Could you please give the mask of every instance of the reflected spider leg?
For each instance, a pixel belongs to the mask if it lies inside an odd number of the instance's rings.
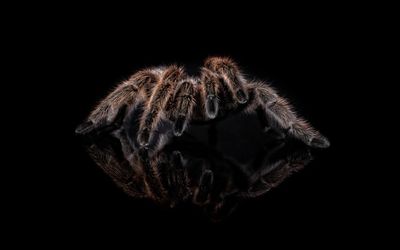
[[[191,193],[189,186],[189,182],[188,173],[182,156],[180,151],[174,150],[170,156],[169,154],[168,164],[164,166],[165,168],[164,173],[163,171],[164,176],[163,181],[164,179],[164,184],[168,192],[169,197],[171,201],[170,206],[175,206],[179,202],[187,199]]]
[[[256,165],[255,170],[251,175],[248,175],[249,187],[247,191],[240,192],[239,196],[243,198],[256,197],[260,196],[264,194],[281,183],[294,172],[298,171],[306,165],[312,160],[312,156],[310,150],[304,146],[295,150],[285,147],[289,145],[280,144],[273,148],[271,152],[265,155],[265,158]],[[289,154],[285,153],[287,149]],[[284,152],[282,156],[279,155]]]
[[[195,190],[193,198],[193,202],[197,204],[203,204],[207,202],[209,198],[210,193],[211,193],[214,182],[214,175],[211,169],[206,168],[204,169],[203,169],[198,183],[198,187],[195,188]]]
[[[111,140],[116,140],[109,136],[105,143],[96,142],[89,146],[87,150],[92,158],[101,169],[113,179],[113,181],[129,195],[139,198],[143,198],[146,196],[145,191],[141,188],[142,184],[141,183],[140,178],[136,178],[137,174],[131,165],[129,161],[122,156],[118,154],[115,145],[117,143],[107,143]]]
[[[160,173],[159,168],[158,162],[153,162],[155,158],[149,156],[149,152],[146,148],[142,148],[138,150],[138,159],[140,163],[143,168],[145,184],[146,189],[148,194],[152,196],[153,199],[162,201],[166,195],[167,192],[161,183]]]

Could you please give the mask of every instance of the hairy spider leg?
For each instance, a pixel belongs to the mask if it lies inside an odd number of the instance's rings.
[[[219,80],[216,74],[205,68],[203,68],[201,72],[200,89],[204,107],[206,118],[213,119],[218,115],[219,103],[218,96],[219,88],[218,90]]]
[[[293,108],[287,100],[282,97],[280,97],[274,89],[266,83],[258,82],[249,83],[249,89],[255,92],[254,98],[259,107],[263,108],[266,119],[272,127],[285,131],[291,136],[300,140],[310,146],[320,148],[327,148],[330,144],[328,140],[316,130],[305,120],[297,115],[293,110]],[[256,109],[254,105],[250,105],[249,108],[255,108]]]
[[[111,125],[119,115],[125,115],[126,107],[134,104],[143,86],[148,86],[153,84],[157,81],[158,77],[150,68],[145,70],[142,70],[133,75],[130,79],[117,86],[113,91],[102,100],[90,114],[86,122],[83,123],[76,128],[75,132],[79,134],[88,134],[94,130],[98,130]]]
[[[248,94],[246,89],[244,85],[246,81],[243,75],[240,71],[237,65],[234,61],[229,58],[225,57],[211,57],[207,58],[204,64],[206,68],[218,74],[222,78],[223,82],[228,88],[234,98],[238,103],[243,104],[248,101]]]
[[[169,66],[163,73],[158,83],[154,88],[151,96],[147,104],[145,109],[141,120],[137,139],[140,146],[143,147],[147,147],[153,135],[155,129],[160,122],[163,117],[165,108],[167,103],[169,99],[173,94],[175,90],[177,83],[185,77],[184,73],[183,68],[175,66]]]
[[[171,97],[168,103],[166,108],[167,116],[170,120],[174,122],[173,131],[175,136],[180,136],[185,130],[192,116],[195,103],[195,90],[194,81],[190,79],[186,79],[178,84],[175,92],[173,97]]]

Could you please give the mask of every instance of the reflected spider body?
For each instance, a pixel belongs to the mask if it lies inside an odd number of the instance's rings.
[[[233,112],[257,112],[261,121],[266,128],[270,126],[286,134],[302,141],[307,145],[314,147],[325,148],[329,146],[329,141],[316,130],[305,120],[296,115],[288,101],[278,95],[276,91],[269,85],[263,82],[251,81],[245,78],[238,66],[234,61],[228,58],[216,57],[209,57],[205,62],[198,77],[189,76],[183,68],[175,65],[164,67],[159,67],[140,70],[118,86],[92,111],[86,122],[80,125],[75,131],[80,134],[88,134],[101,131],[122,121],[130,145],[135,149],[142,148],[157,150],[167,143],[172,136],[180,136],[186,129],[188,124],[196,122],[207,122],[223,118]]]
[[[285,142],[281,142],[259,146],[252,148],[256,153],[254,157],[250,157],[244,162],[240,162],[219,150],[201,142],[189,134],[178,138],[151,155],[143,148],[135,150],[127,143],[126,133],[120,133],[117,137],[112,134],[102,136],[88,145],[88,152],[95,162],[112,178],[115,183],[129,195],[134,198],[151,200],[157,204],[164,206],[174,207],[184,203],[192,204],[203,209],[212,220],[218,221],[223,219],[233,212],[239,203],[245,200],[261,196],[277,186],[293,173],[301,169],[313,159],[309,148],[303,145],[292,145]]]

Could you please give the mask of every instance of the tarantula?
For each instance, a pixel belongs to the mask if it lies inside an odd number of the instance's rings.
[[[223,118],[233,112],[257,112],[263,125],[267,128],[272,127],[279,131],[298,139],[310,146],[320,148],[329,147],[330,142],[306,121],[298,116],[286,99],[280,97],[274,89],[266,83],[259,81],[252,81],[246,78],[237,65],[232,59],[223,57],[211,57],[206,59],[200,71],[200,75],[196,77],[188,75],[183,68],[175,65],[162,67],[157,67],[140,70],[118,86],[92,111],[87,120],[76,129],[76,133],[83,134],[97,133],[109,129],[119,122],[125,127],[129,142],[133,148],[159,149],[174,135],[180,137],[190,123],[201,122],[206,122]]]

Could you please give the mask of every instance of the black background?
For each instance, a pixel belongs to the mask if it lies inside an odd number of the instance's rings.
[[[28,65],[38,66],[40,95],[38,106],[46,112],[32,119],[43,119],[38,134],[39,145],[33,149],[41,159],[39,170],[29,171],[39,175],[31,186],[23,190],[24,196],[22,209],[24,228],[28,233],[39,232],[41,236],[36,238],[45,242],[50,238],[64,244],[85,240],[89,243],[121,243],[135,247],[136,242],[143,241],[150,245],[160,242],[178,247],[183,240],[190,240],[192,245],[210,246],[219,243],[226,245],[261,243],[265,248],[272,244],[303,243],[323,247],[358,239],[353,232],[368,231],[366,227],[376,218],[365,219],[364,211],[375,199],[374,188],[365,189],[363,175],[371,170],[362,160],[357,149],[365,140],[365,128],[358,125],[364,118],[361,99],[364,82],[361,69],[373,52],[365,53],[362,45],[367,27],[360,22],[354,10],[343,8],[322,9],[317,12],[283,8],[279,12],[262,6],[240,7],[230,9],[196,5],[187,7],[186,11],[176,10],[153,13],[153,7],[137,7],[125,10],[59,9],[28,25],[26,36],[34,38],[21,48],[29,51]],[[106,95],[111,88],[137,70],[149,66],[175,63],[197,67],[210,55],[225,55],[234,58],[248,75],[268,81],[293,103],[297,110],[331,140],[331,147],[318,153],[318,157],[302,171],[289,178],[280,186],[263,197],[243,204],[233,216],[219,224],[208,222],[198,211],[182,208],[172,210],[160,208],[146,201],[135,201],[118,189],[111,181],[90,159],[74,132],[75,127],[86,117],[97,101]],[[40,62],[35,63],[35,58],[41,58]]]

